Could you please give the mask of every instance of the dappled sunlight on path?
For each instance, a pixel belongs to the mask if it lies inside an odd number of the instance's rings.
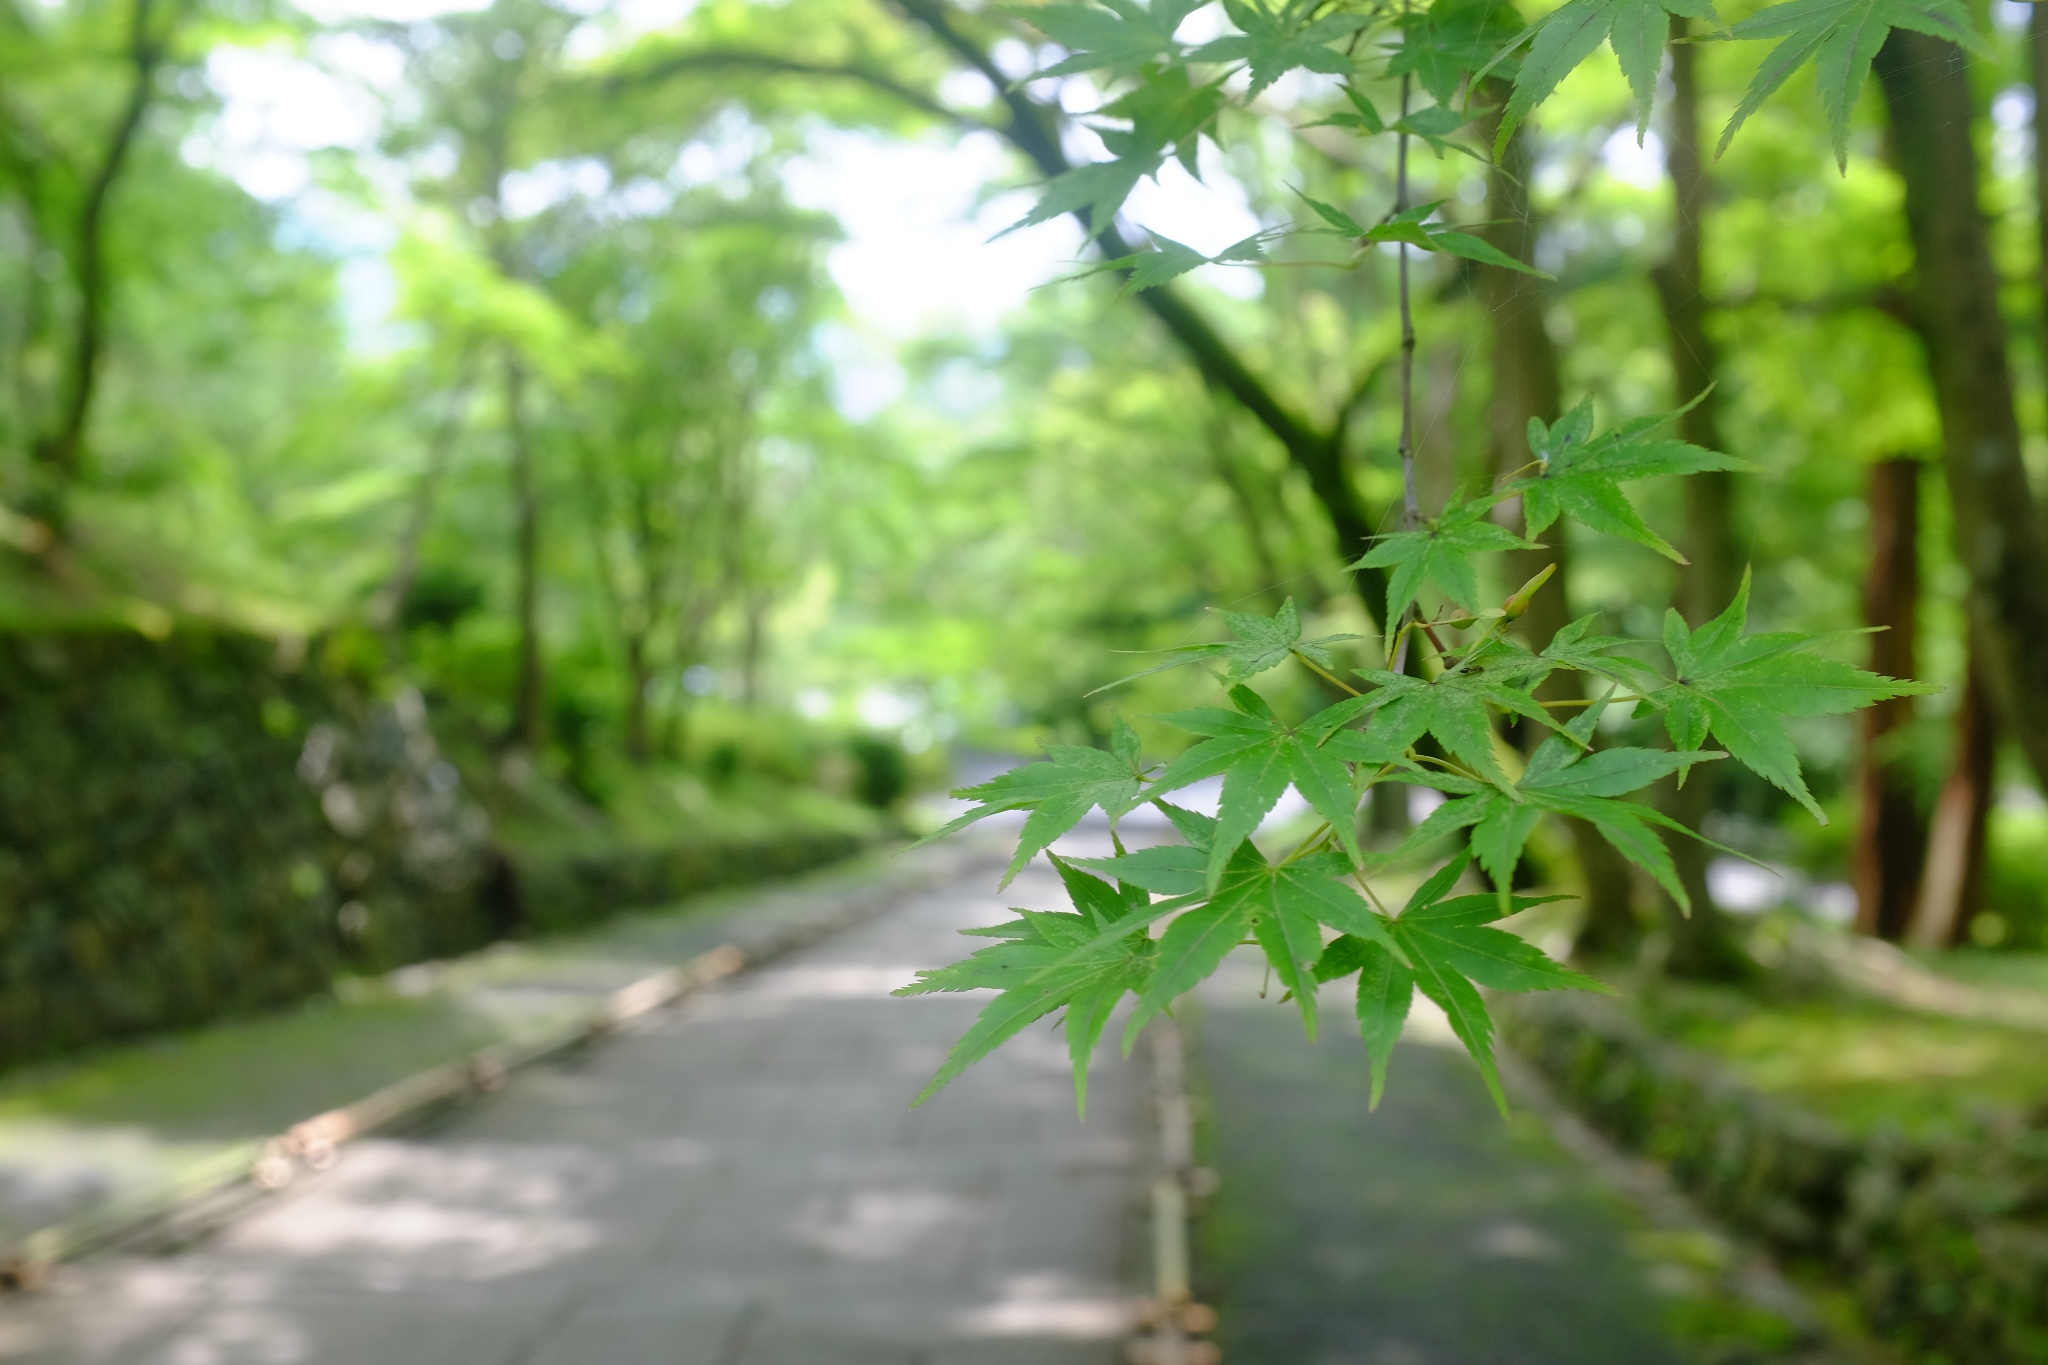
[[[61,1269],[50,1292],[0,1309],[0,1360],[117,1365],[407,1365],[638,1365],[818,1365],[822,1362],[1112,1362],[1132,1319],[1129,1236],[1140,1155],[1137,1094],[1122,1062],[1104,1060],[1087,1123],[1076,1121],[1062,1044],[1048,1033],[997,1054],[918,1111],[908,1105],[981,1002],[964,997],[889,998],[913,971],[960,955],[953,929],[1004,918],[1007,904],[1053,905],[1057,883],[1038,869],[998,899],[958,890],[919,898],[875,922],[695,997],[635,1032],[516,1076],[504,1093],[427,1134],[348,1148],[339,1167],[176,1256],[112,1256]]]

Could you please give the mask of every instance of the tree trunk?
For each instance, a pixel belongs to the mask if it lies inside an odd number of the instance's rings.
[[[2036,305],[2037,345],[2041,345],[2041,360],[2048,367],[2048,344],[2042,344],[2043,338],[2048,338],[2048,11],[2035,4],[2029,18],[2030,73],[2034,104],[2033,118],[2034,152],[2033,163],[2037,238]]]
[[[740,703],[748,711],[757,709],[763,703],[762,682],[762,668],[767,646],[767,618],[773,599],[767,591],[756,590],[745,595],[740,674]]]
[[[1957,549],[1971,577],[1970,612],[1987,691],[2001,726],[2018,741],[2039,781],[2048,786],[2048,551],[2026,474],[1987,221],[1982,210],[1972,132],[1973,100],[1965,58],[1954,44],[1895,28],[1874,62],[1890,113],[1892,157],[1904,184],[1907,223],[1915,252],[1915,309],[1943,424],[1943,452]]]
[[[1702,285],[1704,224],[1713,193],[1702,152],[1697,59],[1685,18],[1671,16],[1673,94],[1666,127],[1666,164],[1674,192],[1674,229],[1670,257],[1651,273],[1665,318],[1676,401],[1696,404],[1679,417],[1678,434],[1686,441],[1712,450],[1723,450],[1716,395],[1710,391],[1718,372],[1718,354],[1706,327],[1707,305]],[[1679,574],[1676,607],[1694,627],[1722,612],[1738,588],[1743,561],[1736,527],[1734,475],[1725,471],[1711,471],[1685,477],[1681,544],[1689,563]],[[1708,853],[1705,845],[1683,836],[1669,840],[1675,869],[1694,909],[1688,918],[1668,899],[1663,900],[1672,941],[1665,969],[1678,976],[1721,978],[1746,975],[1750,961],[1737,944],[1731,923],[1714,902],[1707,878]],[[1664,808],[1685,827],[1697,830],[1715,806],[1723,780],[1712,764],[1692,769],[1683,786],[1669,785]]]
[[[1859,820],[1854,857],[1854,881],[1858,898],[1857,931],[1896,942],[1906,933],[1918,892],[1926,834],[1907,772],[1893,749],[1892,739],[1911,723],[1913,705],[1910,696],[1881,701],[1860,716]],[[1897,457],[1871,466],[1868,499],[1871,533],[1871,555],[1864,597],[1866,624],[1881,629],[1871,637],[1870,669],[1887,676],[1912,677],[1916,668],[1917,609],[1919,592],[1918,545],[1919,461]]]
[[[1988,820],[1992,799],[1996,734],[1974,640],[1968,678],[1955,721],[1955,749],[1950,772],[1938,797],[1928,837],[1924,877],[1905,937],[1910,947],[1941,948],[1960,942],[1977,908],[1981,885]]]
[[[526,414],[524,367],[517,357],[508,354],[505,364],[505,395],[515,517],[515,607],[518,627],[517,670],[511,739],[536,752],[544,740],[543,707],[544,686],[538,605],[539,512],[531,437]]]
[[[1673,95],[1668,120],[1665,158],[1674,193],[1674,231],[1670,258],[1653,273],[1666,321],[1676,399],[1682,403],[1701,400],[1678,418],[1680,438],[1708,449],[1723,450],[1717,393],[1709,391],[1718,376],[1718,353],[1706,326],[1708,308],[1703,289],[1703,232],[1713,192],[1702,154],[1696,46],[1688,41],[1689,21],[1673,14],[1671,54]],[[1738,589],[1744,565],[1735,516],[1735,474],[1729,471],[1709,471],[1684,478],[1684,549],[1690,565],[1679,577],[1680,614],[1696,625],[1724,611]]]
[[[1543,281],[1522,272],[1481,266],[1475,274],[1492,323],[1491,369],[1492,389],[1488,418],[1495,475],[1504,477],[1531,461],[1526,427],[1531,416],[1554,422],[1561,408],[1561,369],[1557,349],[1545,325]],[[1639,944],[1642,930],[1634,905],[1634,881],[1626,861],[1584,820],[1566,820],[1584,884],[1585,914],[1576,947],[1591,956],[1624,956]],[[1518,129],[1489,173],[1488,214],[1492,244],[1518,261],[1533,261],[1538,229],[1526,191],[1532,161],[1523,133]],[[1550,548],[1507,552],[1510,586],[1518,586],[1548,566],[1556,567],[1552,580],[1534,597],[1520,625],[1534,648],[1541,649],[1569,619],[1569,572],[1564,525],[1553,527]],[[1538,689],[1543,700],[1566,701],[1585,698],[1580,675],[1559,670]],[[1499,509],[1519,532],[1522,518],[1518,499]],[[1539,728],[1527,725],[1523,739],[1530,748],[1543,737]],[[1505,90],[1494,89],[1505,103]]]
[[[69,494],[80,473],[85,442],[106,345],[107,298],[106,219],[112,192],[141,128],[153,96],[164,47],[150,32],[152,0],[134,0],[131,18],[129,52],[133,70],[129,92],[100,163],[86,189],[76,228],[72,263],[78,291],[76,316],[55,425],[33,442],[34,486],[29,510],[60,541],[67,533]]]
[[[1319,428],[1291,408],[1249,368],[1241,356],[1179,292],[1167,285],[1141,291],[1136,300],[1155,316],[1196,367],[1208,387],[1235,400],[1281,442],[1291,463],[1302,472],[1330,522],[1339,558],[1347,565],[1370,549],[1377,524],[1351,480],[1345,461],[1342,416],[1328,428]],[[1049,180],[1073,168],[1056,133],[1059,112],[1034,100],[995,64],[988,53],[955,26],[942,0],[897,0],[898,6],[956,56],[991,81],[1009,111],[1009,121],[998,131]],[[1360,567],[1348,571],[1367,618],[1378,624],[1386,599],[1386,576],[1382,570]],[[1104,257],[1113,259],[1133,254],[1133,249],[1113,227],[1093,237]],[[1091,227],[1085,210],[1075,215],[1087,232]]]
[[[649,695],[652,671],[648,661],[647,634],[644,630],[627,633],[624,641],[628,676],[627,719],[627,751],[630,761],[637,765],[645,765],[651,757],[651,742],[649,720]]]
[[[429,444],[426,463],[400,535],[392,576],[372,606],[372,619],[383,631],[390,659],[403,661],[407,642],[401,616],[418,574],[420,548],[432,523],[439,487],[444,480],[469,396],[471,377],[471,356],[465,355],[457,372],[456,383],[449,396],[448,407]]]

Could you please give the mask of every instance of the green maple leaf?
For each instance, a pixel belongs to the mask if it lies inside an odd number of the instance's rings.
[[[1893,697],[1938,691],[1924,684],[1889,678],[1840,661],[1798,652],[1827,637],[1786,631],[1745,636],[1751,576],[1746,571],[1737,595],[1722,614],[1693,632],[1675,610],[1667,612],[1663,638],[1675,675],[1647,694],[1639,709],[1661,709],[1674,744],[1693,749],[1710,734],[1731,756],[1792,796],[1823,824],[1827,818],[1804,783],[1798,756],[1783,723],[1783,717],[1841,714]]]
[[[1388,76],[1411,74],[1443,106],[1455,99],[1464,76],[1487,68],[1495,52],[1515,38],[1516,26],[1512,8],[1495,0],[1438,0],[1426,9],[1413,10],[1398,19],[1403,41],[1393,52],[1385,70]]]
[[[1474,771],[1502,788],[1508,784],[1493,750],[1493,726],[1488,706],[1522,716],[1553,730],[1560,727],[1530,693],[1525,677],[1517,667],[1496,671],[1482,666],[1484,659],[1473,659],[1430,680],[1381,670],[1359,670],[1358,675],[1376,686],[1364,699],[1374,716],[1366,736],[1383,754],[1405,750],[1425,733],[1435,736],[1445,749]]]
[[[1168,724],[1206,737],[1160,771],[1148,794],[1157,797],[1221,773],[1224,781],[1206,874],[1209,889],[1216,888],[1238,846],[1251,836],[1291,784],[1318,815],[1330,824],[1354,860],[1363,860],[1354,829],[1357,792],[1345,762],[1325,744],[1340,727],[1370,707],[1368,698],[1354,698],[1329,707],[1296,726],[1284,725],[1259,694],[1239,685],[1228,694],[1236,709],[1200,708],[1162,716]]]
[[[1674,439],[1654,437],[1650,434],[1677,414],[1637,419],[1594,437],[1593,414],[1590,396],[1552,425],[1530,418],[1527,438],[1538,463],[1537,473],[1505,485],[1501,494],[1521,494],[1527,533],[1539,534],[1566,513],[1593,529],[1642,544],[1679,563],[1684,557],[1646,525],[1621,490],[1620,484],[1643,478],[1715,470],[1754,470],[1750,463]]]
[[[1105,232],[1140,180],[1157,174],[1169,151],[1193,172],[1199,137],[1213,122],[1225,99],[1219,84],[1195,85],[1182,68],[1157,73],[1135,89],[1103,107],[1101,114],[1130,122],[1128,128],[1103,125],[1095,128],[1113,159],[1076,167],[1051,179],[1037,204],[1023,217],[996,237],[1070,213],[1086,215],[1092,237]],[[1241,250],[1246,243],[1239,243],[1224,254]],[[1152,269],[1173,263],[1171,258]]]
[[[1265,240],[1271,234],[1262,232],[1234,243],[1215,255],[1207,255],[1156,232],[1150,232],[1155,250],[1135,253],[1099,263],[1068,278],[1076,279],[1111,271],[1127,272],[1118,294],[1120,298],[1160,286],[1205,264],[1218,263],[1250,264],[1266,260]]]
[[[1288,70],[1302,68],[1326,74],[1350,75],[1355,67],[1351,56],[1330,46],[1369,26],[1373,19],[1363,14],[1336,14],[1303,22],[1303,7],[1290,5],[1277,15],[1259,0],[1223,0],[1226,13],[1242,32],[1212,41],[1187,54],[1190,61],[1245,63],[1251,78],[1245,99],[1254,99]]]
[[[1559,628],[1535,660],[1544,667],[1544,677],[1549,669],[1564,668],[1584,672],[1631,686],[1635,676],[1648,665],[1632,657],[1613,654],[1613,649],[1632,642],[1622,637],[1595,635],[1592,631],[1598,616],[1588,615]],[[1532,687],[1542,680],[1540,676],[1530,679]]]
[[[1342,936],[1330,943],[1312,974],[1325,982],[1359,970],[1358,1018],[1373,1063],[1372,1105],[1377,1106],[1389,1057],[1417,986],[1443,1009],[1504,1114],[1506,1107],[1493,1056],[1491,1019],[1473,983],[1509,992],[1556,989],[1609,990],[1604,984],[1559,964],[1519,937],[1487,926],[1506,914],[1546,902],[1547,898],[1513,898],[1504,906],[1487,894],[1446,898],[1468,864],[1469,855],[1462,852],[1419,887],[1400,914],[1382,922],[1394,942],[1386,943]]]
[[[1487,518],[1492,499],[1457,499],[1418,529],[1382,535],[1367,554],[1350,567],[1393,568],[1388,587],[1386,621],[1392,630],[1426,584],[1434,586],[1450,601],[1468,609],[1476,608],[1479,588],[1472,558],[1479,554],[1504,550],[1535,548],[1528,541]]]
[[[1342,934],[1328,944],[1312,971],[1319,985],[1359,973],[1355,1012],[1371,1063],[1371,1088],[1368,1108],[1376,1110],[1382,1096],[1389,1063],[1410,1011],[1414,982],[1413,970],[1391,947],[1360,937]]]
[[[1137,679],[1193,663],[1214,660],[1225,662],[1225,682],[1236,684],[1279,665],[1291,655],[1299,655],[1327,670],[1337,666],[1329,645],[1360,638],[1352,634],[1337,634],[1304,641],[1298,610],[1290,596],[1272,618],[1227,611],[1219,613],[1236,639],[1229,642],[1186,646],[1165,652],[1173,656],[1167,661],[1125,677],[1085,694],[1091,696]]]
[[[1164,158],[1156,152],[1148,154],[1088,164],[1067,171],[1049,181],[1042,197],[1023,218],[1003,230],[997,237],[1072,213],[1086,213],[1091,236],[1098,236],[1111,226],[1118,212],[1140,180],[1157,172]]]
[[[1426,221],[1443,205],[1441,199],[1389,214],[1384,220],[1368,229],[1337,207],[1296,192],[1327,224],[1327,228],[1306,230],[1347,238],[1361,249],[1380,244],[1403,243],[1428,251],[1448,253],[1502,268],[1515,270],[1546,279],[1553,277],[1504,253],[1482,239],[1460,231],[1450,225]],[[1394,130],[1415,132],[1422,127],[1454,128],[1463,124],[1463,118],[1450,111],[1433,107],[1392,126]],[[1442,150],[1446,145],[1436,135],[1421,133]],[[1443,119],[1432,121],[1428,116],[1441,114]]]
[[[1128,121],[1128,129],[1099,124],[1093,125],[1112,154],[1120,158],[1133,158],[1172,150],[1192,174],[1199,174],[1195,159],[1199,136],[1211,127],[1226,99],[1221,82],[1195,83],[1184,67],[1176,67],[1153,74],[1132,90],[1100,108],[1100,115]]]
[[[1129,886],[1113,887],[1059,859],[1054,860],[1078,913],[1018,910],[1019,920],[964,932],[1003,940],[949,967],[919,972],[917,981],[894,992],[897,996],[990,989],[1000,992],[951,1050],[943,1065],[914,1103],[920,1104],[966,1069],[1038,1019],[1062,1008],[1075,1082],[1077,1108],[1085,1114],[1089,1063],[1112,1010],[1125,994],[1142,988],[1151,970],[1156,947],[1149,937],[1133,932],[1106,939],[1103,931],[1150,908],[1150,896]]]
[[[1387,125],[1374,104],[1347,82],[1341,89],[1352,109],[1348,112],[1341,111],[1303,125],[1307,127],[1332,126],[1350,128],[1366,134],[1380,134],[1387,131]]]
[[[1228,953],[1251,936],[1265,952],[1274,971],[1299,1004],[1307,1033],[1313,1038],[1316,1026],[1314,965],[1324,949],[1319,925],[1400,951],[1386,930],[1387,923],[1342,878],[1348,867],[1339,855],[1324,853],[1273,865],[1253,844],[1239,843],[1214,894],[1205,903],[1178,916],[1158,941],[1156,967],[1146,983],[1126,1031],[1126,1048],[1146,1023],[1216,970]],[[1151,880],[1156,884],[1180,884],[1173,878],[1118,858],[1088,861],[1083,865],[1134,881]]]
[[[1610,652],[1618,647],[1635,643],[1625,638],[1592,634],[1598,616],[1587,616],[1559,628],[1539,654],[1507,635],[1495,635],[1480,642],[1465,656],[1465,671],[1483,671],[1498,680],[1512,680],[1518,687],[1532,691],[1559,668],[1589,673],[1631,687],[1650,665],[1639,659]],[[1490,619],[1492,611],[1478,619]]]
[[[1610,43],[1637,101],[1639,142],[1647,128],[1671,13],[1718,23],[1711,0],[1573,0],[1540,20],[1509,45],[1510,49],[1533,37],[1502,116],[1494,150],[1498,158],[1516,127],[1605,41]]]
[[[1005,8],[1002,12],[1031,24],[1070,52],[1068,57],[1036,73],[1037,78],[1107,69],[1113,77],[1130,77],[1147,65],[1179,54],[1173,32],[1203,0],[1157,0],[1149,8],[1124,0],[1103,0],[1103,5],[1062,3]]]
[[[1945,39],[1987,58],[1995,55],[1976,28],[1969,8],[1958,0],[1794,0],[1765,9],[1733,26],[1728,36],[1741,39],[1783,39],[1764,59],[1721,137],[1717,153],[1724,152],[1739,126],[1809,58],[1815,63],[1816,86],[1830,127],[1837,164],[1846,172],[1848,122],[1874,58],[1893,28],[1902,28]]]
[[[1431,782],[1456,797],[1435,809],[1411,834],[1405,848],[1421,848],[1455,829],[1470,828],[1470,850],[1493,881],[1503,904],[1527,839],[1545,812],[1587,820],[1618,852],[1644,870],[1689,914],[1691,906],[1667,849],[1652,825],[1689,832],[1655,808],[1616,799],[1694,764],[1724,757],[1714,751],[1672,751],[1629,748],[1588,751],[1582,746],[1589,741],[1602,708],[1596,705],[1575,719],[1565,735],[1548,738],[1532,756],[1521,778],[1511,786],[1491,786],[1448,778]]]
[[[1001,882],[1005,887],[1032,857],[1079,822],[1089,809],[1100,806],[1113,821],[1139,804],[1141,779],[1137,736],[1119,716],[1113,730],[1113,753],[1081,746],[1050,745],[1047,760],[1027,764],[977,786],[954,790],[952,796],[982,802],[978,807],[954,819],[920,843],[943,837],[999,812],[1029,810],[1017,850]]]

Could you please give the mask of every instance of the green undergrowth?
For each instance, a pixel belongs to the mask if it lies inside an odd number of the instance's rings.
[[[1654,1033],[1711,1057],[1755,1091],[1791,1104],[1859,1136],[1892,1133],[1917,1140],[1950,1137],[1989,1117],[2028,1110],[2048,1094],[2048,1042],[2037,1033],[1913,1012],[1838,994],[1798,994],[1783,998],[1731,988],[1663,982],[1641,991],[1635,1013]]]
[[[383,993],[345,1003],[325,996],[294,1008],[103,1050],[85,1061],[26,1069],[0,1083],[0,1152],[17,1125],[39,1123],[144,1129],[158,1138],[175,1141],[244,1140],[280,1131],[297,1121],[349,1103],[402,1077],[500,1040],[501,1027],[447,994],[405,998]]]
[[[1942,975],[1967,985],[2039,992],[2048,996],[2048,951],[1987,951],[1976,948],[1915,955],[1921,964]]]
[[[181,1187],[194,1173],[249,1159],[256,1143],[318,1113],[349,1104],[430,1067],[461,1060],[485,1045],[522,1045],[580,1027],[608,993],[723,943],[748,916],[792,913],[738,891],[690,898],[642,913],[619,916],[592,930],[500,944],[448,961],[415,964],[380,976],[344,977],[329,991],[295,1005],[132,1042],[108,1043],[72,1058],[18,1068],[0,1079],[0,1206],[0,1244],[80,1212]],[[819,875],[825,887],[858,883],[887,873],[890,853],[878,850]]]

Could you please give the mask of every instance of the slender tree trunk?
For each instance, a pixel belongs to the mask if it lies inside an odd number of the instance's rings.
[[[2025,470],[1996,271],[1980,199],[1972,123],[1975,110],[1964,54],[1951,43],[1895,28],[1874,62],[1890,113],[1892,157],[1904,184],[1906,217],[1915,252],[1915,309],[1943,423],[1943,451],[1957,550],[1971,577],[1970,611],[1988,693],[2003,729],[2018,741],[2039,781],[2048,786],[2048,550]]]
[[[762,671],[767,642],[767,619],[773,600],[771,593],[758,590],[747,594],[745,599],[740,673],[741,705],[750,711],[762,703]]]
[[[1718,352],[1706,328],[1708,306],[1702,285],[1704,223],[1712,201],[1712,188],[1702,154],[1696,46],[1688,42],[1689,20],[1673,14],[1671,55],[1673,92],[1668,120],[1666,162],[1674,193],[1674,231],[1670,258],[1653,274],[1666,320],[1676,397],[1683,403],[1706,396],[1679,418],[1680,438],[1709,449],[1722,450],[1718,394],[1710,391],[1718,376]],[[1736,475],[1728,471],[1707,471],[1684,479],[1684,549],[1690,564],[1679,580],[1680,613],[1695,626],[1723,611],[1736,594],[1744,567],[1735,514]]]
[[[1923,880],[1905,937],[1910,946],[1922,948],[1941,948],[1960,942],[1976,910],[1981,887],[1989,811],[1992,804],[1996,738],[1989,701],[1973,639],[1971,661],[1963,698],[1956,713],[1952,768],[1938,796],[1929,831]]]
[[[1701,399],[1678,419],[1680,438],[1709,449],[1724,450],[1716,396],[1710,389],[1718,374],[1718,354],[1707,328],[1707,306],[1702,285],[1704,226],[1713,193],[1702,152],[1696,48],[1688,42],[1688,20],[1671,16],[1673,92],[1666,129],[1666,166],[1674,191],[1674,226],[1671,256],[1652,273],[1665,319],[1676,398],[1681,404]],[[1679,575],[1676,604],[1682,616],[1695,627],[1723,611],[1739,586],[1743,561],[1736,527],[1734,475],[1712,470],[1684,478],[1682,547],[1690,563]],[[1694,908],[1689,918],[1665,899],[1666,921],[1673,939],[1665,970],[1680,976],[1722,978],[1747,974],[1750,961],[1736,942],[1732,924],[1714,902],[1707,877],[1708,851],[1698,840],[1681,837],[1670,840],[1674,866]],[[1670,785],[1665,808],[1689,829],[1698,829],[1715,805],[1724,781],[1711,764],[1692,769],[1683,786]]]
[[[651,758],[651,740],[649,718],[649,695],[652,679],[645,630],[628,632],[624,641],[628,675],[627,720],[627,749],[629,758],[635,765],[645,765]]]
[[[1533,458],[1526,440],[1530,417],[1554,422],[1561,408],[1561,369],[1557,348],[1545,325],[1543,281],[1522,272],[1481,266],[1476,277],[1492,322],[1491,370],[1492,392],[1487,415],[1496,476],[1519,470]],[[1592,956],[1624,956],[1638,945],[1643,931],[1634,906],[1634,880],[1624,859],[1584,820],[1567,820],[1585,888],[1585,917],[1578,940],[1578,949]],[[1519,261],[1532,262],[1539,229],[1527,195],[1532,156],[1519,129],[1489,173],[1488,215],[1492,244]],[[1520,627],[1540,650],[1569,619],[1569,569],[1564,526],[1554,527],[1549,548],[1508,553],[1510,586],[1523,583],[1547,566],[1556,566],[1553,578],[1533,599]],[[1580,700],[1585,696],[1580,674],[1560,670],[1538,690],[1543,700]],[[1519,531],[1522,518],[1518,499],[1500,510]],[[1522,738],[1532,746],[1542,735],[1531,725]]]
[[[101,161],[86,189],[72,248],[78,291],[77,314],[54,426],[34,442],[36,486],[31,511],[60,539],[65,535],[70,492],[79,475],[106,342],[108,292],[106,221],[111,195],[144,121],[154,93],[156,73],[162,59],[162,44],[150,31],[152,0],[133,0],[130,35],[131,85]]]
[[[518,626],[517,671],[511,739],[529,749],[538,750],[544,739],[543,700],[544,685],[538,604],[539,511],[531,436],[526,408],[526,371],[518,358],[508,353],[504,372],[507,434],[509,439],[515,519],[515,609]]]
[[[401,616],[418,574],[420,547],[431,524],[439,488],[447,469],[469,395],[471,360],[464,356],[445,413],[430,442],[426,464],[401,531],[392,576],[373,607],[373,619],[382,629],[391,658],[403,660],[406,641]]]
[[[1858,897],[1857,930],[1894,941],[1905,935],[1918,893],[1926,833],[1907,773],[1891,742],[1912,721],[1912,698],[1899,696],[1864,710],[1860,716],[1859,819],[1854,855],[1854,881]],[[1916,670],[1918,595],[1919,462],[1909,457],[1877,462],[1870,471],[1868,502],[1871,532],[1871,555],[1864,596],[1866,624],[1881,629],[1871,637],[1871,669],[1887,676],[1912,677]]]
[[[1216,475],[1231,494],[1233,505],[1239,516],[1260,582],[1260,593],[1269,608],[1277,609],[1284,592],[1281,585],[1291,576],[1283,572],[1266,533],[1267,514],[1253,492],[1248,478],[1230,447],[1230,431],[1220,419],[1211,422],[1209,434],[1209,452]]]
[[[1228,395],[1252,414],[1284,446],[1290,461],[1305,475],[1332,528],[1337,554],[1346,564],[1367,552],[1378,526],[1352,482],[1345,462],[1342,419],[1322,429],[1300,415],[1254,374],[1241,356],[1181,294],[1169,285],[1146,290],[1135,296],[1185,352],[1212,391]],[[1056,134],[1058,112],[1033,100],[971,39],[955,26],[943,0],[896,0],[897,5],[944,47],[993,82],[1010,114],[1001,134],[1049,180],[1073,168]],[[1379,622],[1386,598],[1386,576],[1380,569],[1351,569],[1351,579],[1367,618],[1390,630],[1392,626]],[[1093,238],[1108,259],[1132,254],[1133,249],[1113,227]],[[1085,211],[1077,216],[1085,231],[1090,227]]]
[[[2044,366],[2048,366],[2048,10],[2037,4],[2032,7],[2029,19],[2030,73],[2034,102],[2033,122],[2034,144],[2033,164],[2037,237],[2036,302],[2036,332]]]

